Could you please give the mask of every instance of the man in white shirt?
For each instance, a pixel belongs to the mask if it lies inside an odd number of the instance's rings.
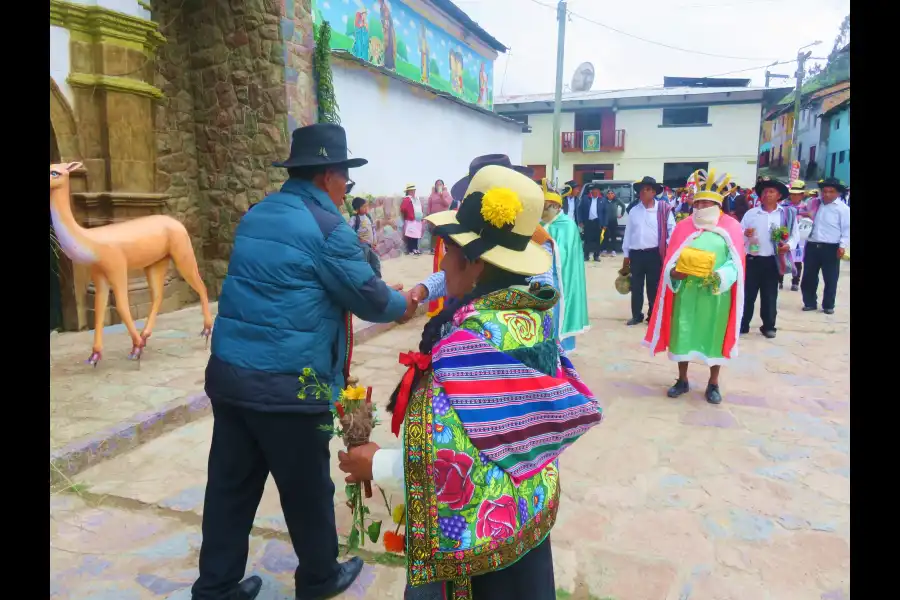
[[[788,187],[780,181],[766,178],[758,182],[755,189],[762,204],[747,211],[740,222],[746,238],[747,256],[744,306],[740,334],[749,333],[749,324],[753,316],[757,295],[760,299],[761,334],[770,339],[776,337],[777,296],[782,273],[779,264],[779,255],[791,252],[797,245],[797,229],[794,225],[795,215],[791,209],[780,205],[782,199],[788,196]],[[784,226],[791,232],[787,240],[772,241],[773,231]]]
[[[819,282],[820,269],[824,280],[822,307],[825,314],[833,314],[841,259],[849,248],[850,230],[850,208],[837,198],[847,190],[841,181],[834,178],[829,178],[819,182],[822,200],[814,219],[813,229],[806,244],[806,253],[801,288],[805,311],[817,311],[817,290]]]
[[[640,201],[629,212],[622,245],[624,257],[623,269],[630,269],[631,277],[631,300],[632,318],[625,324],[631,326],[644,322],[643,305],[645,284],[647,292],[648,307],[647,318],[648,323],[656,298],[659,281],[668,241],[675,224],[671,209],[667,202],[657,201],[656,197],[664,187],[651,177],[645,177],[640,181],[633,183],[633,188]]]

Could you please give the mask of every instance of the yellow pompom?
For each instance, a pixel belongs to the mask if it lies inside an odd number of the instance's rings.
[[[523,206],[517,195],[514,191],[507,188],[495,188],[489,190],[484,194],[482,202],[481,215],[486,222],[497,228],[501,228],[507,225],[514,224],[517,216],[524,210]]]
[[[353,387],[352,386],[343,390],[342,397],[343,399],[352,400],[365,400],[367,395],[367,389],[361,386]]]
[[[392,519],[395,524],[400,524],[404,523],[405,519],[405,504],[398,504],[393,508],[392,513]]]

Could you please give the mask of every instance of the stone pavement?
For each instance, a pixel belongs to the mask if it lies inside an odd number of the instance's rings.
[[[208,356],[204,340],[197,335],[203,326],[199,305],[161,315],[140,364],[127,360],[132,344],[123,325],[108,326],[104,334],[104,358],[95,369],[83,363],[92,351],[93,331],[51,334],[50,427],[51,479],[64,479],[99,461],[137,446],[163,432],[208,414],[209,406],[203,391],[204,372]],[[384,261],[383,278],[390,283],[403,283],[406,288],[416,284],[431,272],[431,256],[404,257]],[[376,325],[356,319],[354,325],[356,338],[364,340],[391,328],[393,324]]]
[[[712,407],[701,398],[707,374],[701,364],[690,367],[694,391],[678,400],[666,399],[665,390],[675,380],[676,368],[664,356],[652,357],[639,345],[645,326],[625,327],[630,304],[612,288],[618,260],[587,266],[592,330],[581,337],[573,361],[604,407],[606,421],[583,438],[561,459],[562,499],[559,520],[552,534],[557,585],[561,598],[635,600],[849,600],[849,444],[849,264],[843,264],[836,315],[802,313],[799,293],[781,292],[777,339],[767,340],[757,333],[758,319],[741,341],[741,357],[722,370],[723,405]],[[51,597],[78,600],[93,598],[190,598],[187,590],[195,574],[211,419],[206,417],[167,433],[132,451],[96,465],[76,476],[77,486],[51,501]],[[257,515],[248,570],[262,574],[268,587],[259,600],[289,597],[294,558],[271,480]],[[375,402],[382,406],[402,373],[395,356],[417,344],[421,319],[356,346],[353,373],[374,389]],[[370,555],[371,572],[347,597],[399,598],[404,574],[384,556]],[[349,516],[342,500],[341,475],[333,464],[339,531],[346,534]],[[397,444],[383,424],[373,438],[382,445]],[[386,517],[384,507],[372,500],[373,514]]]

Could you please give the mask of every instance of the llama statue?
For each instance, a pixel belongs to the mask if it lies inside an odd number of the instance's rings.
[[[50,164],[50,201],[51,219],[60,247],[73,263],[89,266],[91,278],[95,287],[95,327],[92,353],[86,362],[95,367],[102,357],[104,319],[111,289],[115,298],[117,311],[131,338],[133,346],[128,359],[139,360],[150,336],[163,299],[165,278],[171,258],[184,280],[197,292],[201,301],[204,325],[201,335],[209,339],[213,325],[206,288],[201,279],[189,234],[182,223],[166,215],[154,215],[89,229],[82,228],[73,217],[70,201],[70,174],[81,167],[82,163]],[[153,302],[143,331],[138,332],[131,314],[128,295],[128,273],[129,269],[144,269]]]

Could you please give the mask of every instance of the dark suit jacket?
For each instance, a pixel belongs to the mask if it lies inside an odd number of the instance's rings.
[[[584,223],[589,220],[590,210],[593,199],[589,196],[587,196],[582,199],[577,211],[577,223]],[[597,220],[600,222],[601,226],[605,226],[608,221],[607,218],[607,210],[608,202],[603,198],[597,198]]]

